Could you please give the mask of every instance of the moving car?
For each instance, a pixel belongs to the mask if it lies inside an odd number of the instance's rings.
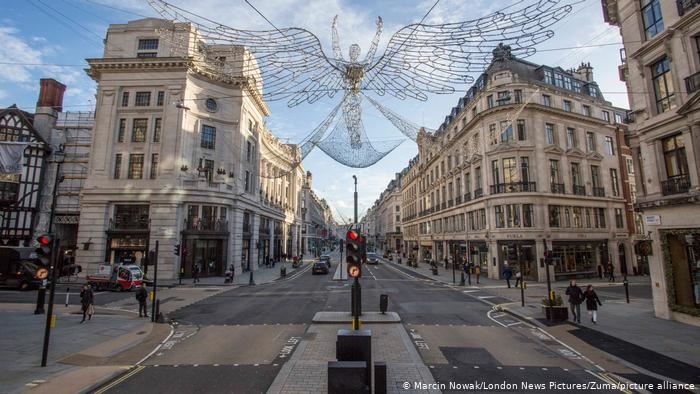
[[[0,250],[0,286],[16,288],[20,290],[27,290],[41,286],[42,279],[47,278],[48,268],[43,265],[40,259],[30,257],[29,248],[13,247],[2,247]]]
[[[322,262],[326,262],[328,266],[329,270],[331,267],[331,259],[330,255],[321,255],[320,257],[320,261]]]
[[[329,270],[327,263],[323,261],[319,261],[314,263],[312,270],[312,274],[315,275],[318,273],[323,274],[328,274]]]
[[[139,266],[133,265],[117,265],[113,266],[107,265],[100,266],[100,273],[93,275],[88,275],[86,278],[89,284],[98,291],[104,289],[120,291],[129,291],[142,285],[143,279],[143,272]]]
[[[366,254],[367,260],[366,262],[367,264],[378,265],[379,259],[378,255],[377,254],[373,252],[370,252]]]

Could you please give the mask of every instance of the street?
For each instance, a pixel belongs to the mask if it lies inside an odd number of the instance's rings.
[[[293,279],[256,286],[245,286],[228,290],[176,311],[169,316],[175,322],[175,333],[158,352],[129,374],[103,386],[98,392],[119,393],[148,392],[266,392],[278,373],[302,341],[313,341],[321,337],[311,321],[316,312],[349,310],[349,282],[331,280],[339,260],[336,253],[330,275],[312,275],[309,269]],[[362,291],[363,311],[379,311],[379,294],[389,294],[389,309],[402,317],[402,326],[438,384],[448,385],[443,391],[450,392],[449,383],[466,384],[478,381],[493,384],[504,382],[516,384],[585,383],[591,380],[602,383],[620,382],[616,376],[602,371],[592,361],[569,349],[563,344],[508,314],[495,311],[491,305],[504,301],[483,291],[469,290],[436,282],[411,273],[403,268],[381,262],[378,266],[363,266]],[[642,378],[629,368],[622,368],[630,382]]]

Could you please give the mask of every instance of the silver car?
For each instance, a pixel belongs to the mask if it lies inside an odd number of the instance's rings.
[[[366,254],[367,259],[366,263],[369,264],[374,265],[378,265],[379,261],[379,258],[377,254],[373,252],[370,252]]]

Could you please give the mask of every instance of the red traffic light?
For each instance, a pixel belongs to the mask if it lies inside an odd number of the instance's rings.
[[[352,241],[356,241],[359,237],[359,235],[356,231],[352,230],[349,230],[346,235],[346,238]]]
[[[42,246],[48,246],[51,244],[52,240],[51,236],[45,234],[43,235],[42,235],[37,238],[37,242]]]

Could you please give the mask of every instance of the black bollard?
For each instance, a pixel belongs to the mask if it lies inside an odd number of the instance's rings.
[[[252,269],[250,270],[249,285],[255,285],[254,279],[253,276],[253,271]]]
[[[465,285],[465,279],[464,272],[461,272],[461,276],[460,285],[463,286]]]
[[[629,286],[628,281],[626,276],[625,275],[623,283],[625,290],[626,299],[626,303],[628,303],[630,302],[629,295]]]

